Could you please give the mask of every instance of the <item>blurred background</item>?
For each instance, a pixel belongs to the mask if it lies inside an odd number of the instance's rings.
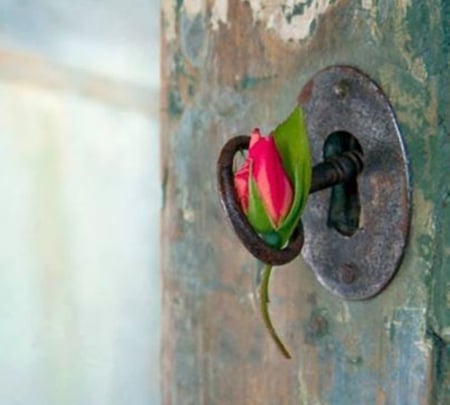
[[[158,123],[159,81],[159,2],[154,0],[0,0],[0,404],[63,404],[122,404],[160,404],[159,381],[160,291],[158,257],[160,192]]]

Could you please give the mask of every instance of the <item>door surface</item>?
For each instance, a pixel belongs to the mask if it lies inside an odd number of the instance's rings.
[[[188,0],[163,2],[162,70],[162,141],[164,202],[162,240],[163,313],[162,360],[163,398],[165,404],[292,404],[367,405],[450,404],[450,182],[449,85],[450,3],[445,0],[321,0],[299,1],[263,0],[219,0],[201,1]],[[271,287],[271,313],[280,334],[292,351],[293,360],[284,360],[266,333],[255,306],[254,289],[257,264],[239,243],[223,216],[216,189],[215,163],[222,144],[233,135],[247,133],[257,125],[267,132],[289,114],[303,85],[316,71],[333,64],[354,65],[367,73],[381,85],[395,109],[408,150],[411,168],[413,200],[411,234],[403,263],[392,283],[378,297],[354,303],[331,296],[318,282],[301,258],[275,271]]]

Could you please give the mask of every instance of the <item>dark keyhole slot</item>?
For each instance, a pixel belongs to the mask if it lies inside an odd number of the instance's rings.
[[[352,236],[359,228],[360,215],[361,209],[358,189],[357,178],[353,178],[348,182],[334,186],[332,189],[327,223],[328,227],[333,228],[345,236]],[[349,133],[344,131],[338,131],[329,135],[324,146],[324,160],[332,158],[347,151],[356,150],[363,153],[362,149],[357,139]]]

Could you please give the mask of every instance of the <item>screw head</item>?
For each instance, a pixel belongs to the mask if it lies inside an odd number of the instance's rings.
[[[356,280],[357,276],[358,269],[356,265],[352,263],[344,263],[339,269],[339,277],[340,281],[346,284],[351,284]]]
[[[333,85],[333,91],[337,97],[338,97],[342,99],[346,97],[349,91],[348,86],[345,82],[340,82]]]

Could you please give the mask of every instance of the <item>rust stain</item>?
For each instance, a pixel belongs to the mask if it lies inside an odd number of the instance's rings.
[[[299,104],[303,104],[308,102],[312,94],[312,93],[314,86],[314,80],[310,80],[303,88],[300,94],[299,95],[298,100]]]
[[[376,398],[376,404],[379,405],[385,405],[387,400],[386,392],[382,389],[380,387],[377,391]]]

